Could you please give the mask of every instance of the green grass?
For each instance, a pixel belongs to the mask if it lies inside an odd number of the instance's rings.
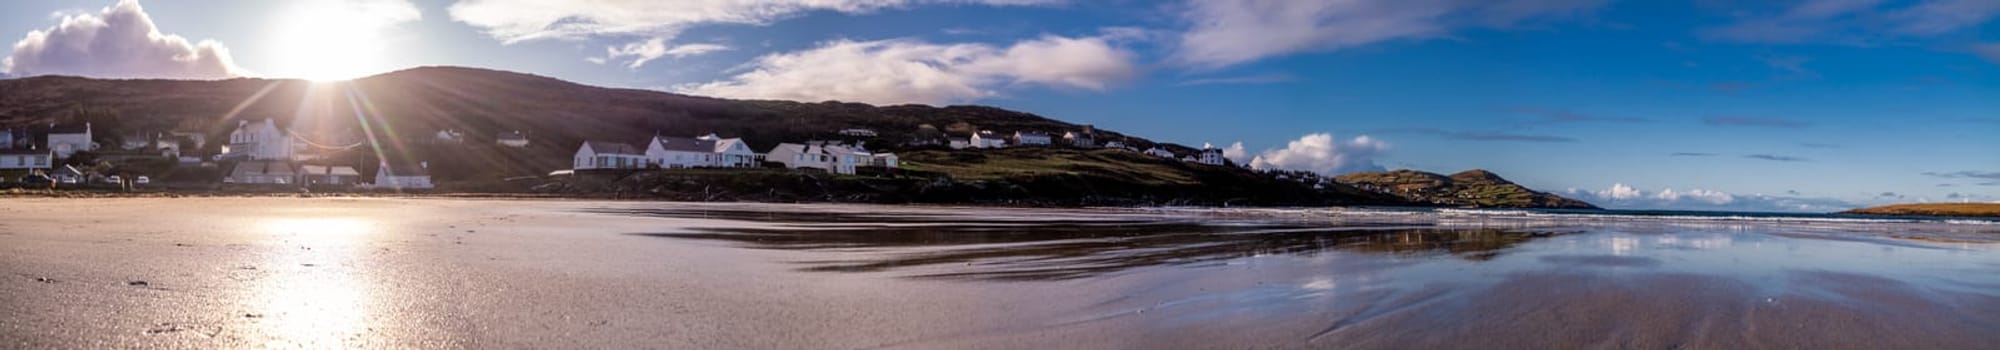
[[[1092,176],[1119,179],[1145,185],[1192,185],[1200,183],[1191,173],[1197,165],[1184,164],[1179,161],[1152,157],[1132,152],[1104,149],[1089,150],[1056,148],[1017,147],[1004,149],[943,151],[931,150],[902,154],[902,166],[907,169],[944,174],[958,180],[992,180],[1054,175]]]
[[[1853,214],[1888,215],[1955,216],[2000,217],[2000,203],[1924,203],[1922,204],[1899,204],[1851,210],[1843,212]]]

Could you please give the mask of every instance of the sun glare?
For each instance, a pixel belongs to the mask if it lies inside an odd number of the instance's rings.
[[[386,50],[387,23],[363,9],[338,1],[296,1],[285,15],[278,16],[269,39],[274,50],[269,56],[275,59],[268,73],[275,77],[298,78],[316,81],[335,81],[356,78],[380,69]]]

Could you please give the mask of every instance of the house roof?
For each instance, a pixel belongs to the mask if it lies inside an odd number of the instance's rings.
[[[792,143],[782,143],[775,146],[769,153],[778,153],[782,150],[788,150],[795,153],[805,153],[809,150],[805,145]]]
[[[82,134],[90,131],[90,127],[88,123],[81,124],[64,124],[54,125],[50,127],[49,132],[51,134]]]
[[[13,155],[17,156],[22,155],[49,155],[51,151],[44,149],[0,149],[0,155]]]
[[[497,134],[496,138],[499,140],[526,140],[527,138],[526,134],[518,131],[513,131],[511,132],[502,132]]]
[[[238,163],[231,172],[232,177],[265,175],[266,176],[289,176],[296,175],[298,171],[285,162],[267,161],[247,161]]]
[[[747,150],[748,145],[744,143],[742,139],[738,138],[730,138],[728,139],[721,139],[713,142],[715,146],[713,151],[717,153],[722,153],[726,152],[734,146],[732,145],[743,144]]]
[[[586,145],[598,154],[617,154],[636,155],[643,154],[643,151],[629,145],[615,142],[599,141],[586,141]]]
[[[359,176],[359,172],[355,168],[348,166],[331,166],[309,165],[304,165],[300,167],[300,172],[307,175],[322,175],[345,176]]]
[[[711,140],[702,140],[694,138],[678,137],[656,136],[652,142],[658,142],[663,149],[671,151],[700,152],[706,153],[717,151],[716,142]]]

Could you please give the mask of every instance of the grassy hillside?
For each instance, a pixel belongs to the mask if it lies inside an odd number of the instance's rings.
[[[1923,203],[1919,204],[1900,204],[1857,209],[1841,212],[1848,214],[1885,215],[1934,216],[1985,217],[2000,217],[2000,203]]]
[[[778,143],[837,138],[838,129],[871,128],[881,135],[864,141],[877,150],[901,145],[924,123],[949,131],[988,129],[1006,132],[1025,130],[1058,134],[1082,127],[1028,113],[981,106],[874,106],[855,103],[728,100],[641,90],[593,87],[534,75],[471,68],[427,67],[389,73],[335,85],[316,85],[297,80],[234,79],[217,81],[113,80],[55,76],[0,80],[0,126],[43,125],[53,122],[91,122],[108,145],[123,131],[200,130],[212,140],[224,140],[238,121],[276,118],[280,124],[305,133],[360,130],[363,119],[383,142],[382,156],[449,162],[440,173],[444,180],[476,180],[540,174],[568,167],[570,155],[586,139],[641,143],[652,135],[693,136],[714,132],[730,137],[743,137],[760,153]],[[489,147],[496,134],[516,130],[528,132],[533,145],[526,150]],[[432,134],[445,128],[466,133],[466,147],[435,147],[425,143]],[[1155,145],[1152,141],[1099,129],[1099,141],[1122,140],[1141,148]],[[366,161],[362,172],[372,173],[374,161]],[[1187,153],[1192,149],[1176,145],[1161,145]],[[335,138],[324,133],[307,137]],[[376,157],[371,149],[362,157]],[[210,152],[220,147],[211,141]]]
[[[1401,198],[1370,192],[1339,184],[1319,185],[1290,181],[1236,167],[1195,164],[1150,156],[1134,152],[1105,149],[1086,150],[1053,148],[1008,148],[991,150],[926,150],[902,154],[903,166],[914,175],[937,175],[976,190],[971,195],[993,198],[1039,198],[1067,202],[1094,204],[1209,205],[1400,205],[1411,204]]]
[[[1411,170],[1357,173],[1338,177],[1337,181],[1366,189],[1393,194],[1414,202],[1451,206],[1510,208],[1565,208],[1588,209],[1597,207],[1588,203],[1530,189],[1511,182],[1489,171],[1474,169],[1446,176],[1438,174]]]

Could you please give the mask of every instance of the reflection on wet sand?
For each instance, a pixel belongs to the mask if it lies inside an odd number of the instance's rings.
[[[935,217],[920,219],[905,216],[886,223],[878,216],[831,213],[779,213],[692,209],[627,211],[623,213],[664,217],[755,220],[772,225],[765,227],[697,227],[670,233],[640,233],[646,236],[738,242],[750,248],[800,250],[836,250],[875,253],[860,259],[807,261],[805,271],[868,272],[950,265],[951,271],[915,273],[912,277],[942,279],[1045,280],[1083,278],[1148,266],[1192,264],[1263,255],[1311,255],[1329,250],[1410,255],[1451,255],[1474,261],[1493,259],[1511,246],[1555,232],[1489,229],[1441,228],[1416,225],[1358,225],[1334,228],[1266,223],[1225,223],[1185,220],[1068,220],[1048,217],[1027,219],[983,218],[970,220]]]
[[[361,344],[361,339],[369,329],[371,295],[365,279],[355,277],[360,271],[350,263],[362,249],[366,238],[376,230],[371,222],[360,219],[331,218],[269,219],[258,226],[261,231],[279,237],[293,247],[272,255],[266,269],[274,270],[254,288],[256,297],[243,316],[259,327],[266,348],[352,348]]]

